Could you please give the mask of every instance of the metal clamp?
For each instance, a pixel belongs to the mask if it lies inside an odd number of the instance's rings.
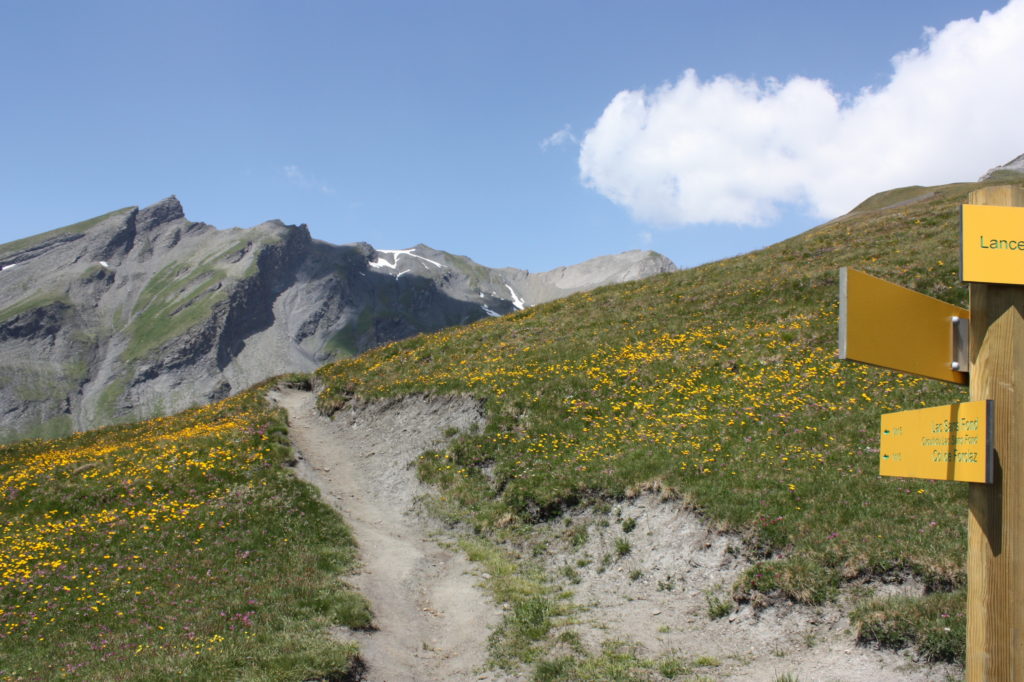
[[[952,359],[951,366],[953,370],[964,372],[969,372],[969,320],[956,316],[951,317],[952,326]]]

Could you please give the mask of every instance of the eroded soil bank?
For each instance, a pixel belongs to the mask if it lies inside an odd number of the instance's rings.
[[[702,516],[673,500],[663,501],[655,494],[643,494],[613,506],[608,514],[587,510],[572,514],[573,528],[587,527],[584,542],[561,531],[562,521],[552,524],[547,561],[548,573],[559,577],[584,609],[575,632],[594,651],[605,641],[630,641],[641,658],[662,659],[675,656],[686,662],[702,661],[710,664],[694,667],[695,679],[737,682],[774,682],[780,678],[805,682],[925,682],[963,679],[960,666],[915,662],[911,651],[900,652],[859,645],[847,614],[855,593],[922,593],[924,586],[916,582],[865,584],[843,590],[839,602],[813,607],[786,603],[757,610],[748,604],[738,607],[731,600],[732,584],[751,563],[743,554],[741,538],[716,531]]]
[[[359,544],[362,568],[350,581],[371,603],[376,630],[368,632],[337,631],[337,637],[359,640],[367,681],[392,682],[439,680],[501,680],[510,679],[484,670],[487,636],[500,618],[500,610],[478,586],[477,568],[459,551],[447,549],[439,529],[414,510],[417,497],[426,492],[416,478],[414,463],[420,453],[441,441],[446,428],[464,429],[483,419],[477,402],[467,398],[432,399],[418,396],[391,403],[378,403],[339,414],[330,420],[316,413],[313,393],[281,389],[270,396],[288,410],[290,433],[299,459],[297,474],[320,488],[326,500],[341,512]]]
[[[779,679],[852,682],[961,680],[962,667],[917,663],[908,652],[895,652],[859,646],[841,603],[822,607],[774,606],[760,611],[746,606],[717,618],[712,615],[714,604],[729,603],[731,584],[747,565],[739,539],[715,532],[699,515],[677,503],[646,494],[619,504],[604,515],[591,510],[572,513],[572,525],[588,528],[584,543],[567,539],[562,519],[536,531],[548,548],[543,560],[554,583],[572,592],[580,611],[561,630],[572,630],[587,649],[597,652],[605,642],[629,642],[640,657],[663,660],[674,656],[690,666],[681,679],[775,682]],[[485,669],[487,638],[503,613],[479,587],[481,569],[451,548],[453,537],[417,510],[417,499],[431,490],[416,480],[415,461],[423,451],[442,443],[447,429],[465,429],[484,421],[480,406],[473,398],[411,396],[398,400],[356,405],[328,419],[316,413],[313,393],[281,389],[270,396],[288,410],[291,437],[298,453],[297,474],[320,488],[326,500],[342,513],[359,543],[362,568],[350,581],[371,602],[377,630],[368,632],[337,631],[335,636],[359,640],[368,680],[392,682],[442,680],[525,680]],[[920,585],[862,585],[861,590],[915,590]],[[637,678],[667,679],[648,669]]]

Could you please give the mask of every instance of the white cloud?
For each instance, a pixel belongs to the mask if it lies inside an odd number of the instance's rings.
[[[1024,152],[1024,127],[1020,123],[1024,99],[1024,0],[1013,0],[1001,10],[925,31],[925,46],[895,55],[890,82],[878,90],[866,89],[848,99],[834,92],[826,81],[797,77],[785,81],[747,82],[728,75],[703,81],[689,69],[677,83],[664,85],[653,92],[623,91],[617,94],[582,141],[579,160],[582,181],[646,222],[672,224],[723,222],[757,225],[772,221],[783,205],[800,205],[821,218],[838,216],[874,192],[901,186],[975,179],[989,168]]]
[[[304,189],[311,189],[326,194],[331,195],[335,194],[335,190],[313,178],[308,176],[296,165],[287,165],[283,167],[284,176],[294,185]]]
[[[560,146],[567,143],[577,144],[578,140],[572,132],[570,124],[566,124],[565,126],[541,141],[540,145],[541,149],[546,151],[549,147],[556,146]]]

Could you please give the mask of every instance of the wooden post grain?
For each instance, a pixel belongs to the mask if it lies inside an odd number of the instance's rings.
[[[995,477],[992,485],[969,483],[967,646],[967,678],[968,682],[997,681],[1024,682],[1024,286],[972,283],[970,287],[970,400],[995,400]],[[1001,186],[978,189],[970,194],[967,203],[1024,207],[1024,186]]]

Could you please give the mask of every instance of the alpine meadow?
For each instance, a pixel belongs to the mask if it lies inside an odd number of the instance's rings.
[[[642,645],[611,618],[597,630],[588,614],[601,607],[580,596],[588,580],[613,580],[662,601],[646,610],[651,639],[710,624],[723,628],[787,613],[837,613],[863,650],[897,650],[920,663],[958,671],[965,657],[967,484],[879,477],[879,418],[882,413],[966,400],[967,389],[837,359],[838,268],[853,267],[951,303],[966,305],[967,287],[959,281],[959,207],[980,183],[898,189],[871,197],[848,214],[771,247],[726,260],[588,291],[505,315],[389,343],[305,374],[282,375],[220,402],[158,419],[0,447],[0,680],[145,679],[346,680],[365,674],[358,644],[345,634],[373,630],[373,603],[352,586],[361,551],[343,519],[313,487],[295,477],[287,414],[267,397],[282,385],[316,392],[319,412],[337,418],[359,405],[396,402],[407,396],[470,396],[482,406],[483,425],[456,431],[414,460],[414,472],[430,491],[419,503],[447,541],[472,560],[501,617],[487,640],[487,679],[587,680],[722,679],[745,666],[744,654]],[[706,547],[721,545],[733,568],[706,586],[689,586],[682,567],[648,558],[671,528],[655,523],[661,513],[684,515],[707,529]],[[658,615],[691,591],[703,606],[686,624]],[[790,679],[786,651],[777,651],[763,679]],[[817,635],[807,630],[799,647],[813,650]]]

